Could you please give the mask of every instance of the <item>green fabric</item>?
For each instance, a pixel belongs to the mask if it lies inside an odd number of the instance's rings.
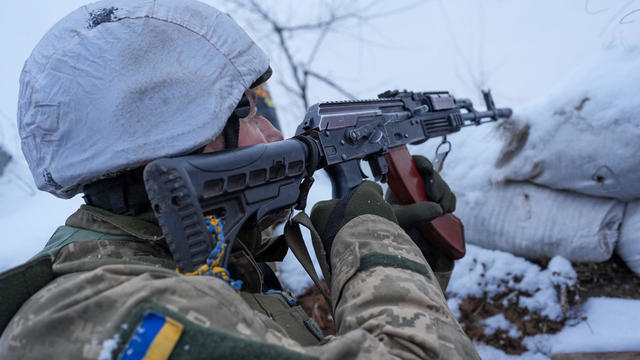
[[[394,205],[393,208],[399,225],[406,230],[412,227],[418,226],[424,223],[428,223],[443,214],[440,205],[434,202],[426,201],[428,202],[421,202],[405,205]]]
[[[145,219],[130,218],[108,213],[103,210],[84,205],[68,219],[67,223],[87,224],[88,227],[93,223],[110,224],[115,230],[111,234],[94,231],[71,226],[61,226],[56,230],[42,250],[25,263],[0,274],[0,329],[4,329],[12,317],[29,298],[46,285],[57,275],[73,271],[91,270],[97,266],[96,264],[91,265],[86,261],[78,261],[78,265],[71,263],[65,263],[54,272],[52,266],[53,260],[59,253],[62,248],[72,243],[86,243],[101,240],[110,242],[135,241],[140,241],[130,233],[134,232],[149,239],[157,237],[159,227],[154,226]],[[110,263],[122,263],[122,260],[116,260],[103,259],[99,265],[106,265]]]
[[[75,242],[88,242],[100,240],[119,241],[135,241],[134,237],[130,235],[114,235],[102,233],[84,229],[76,228],[68,226],[61,226],[56,230],[43,249],[31,259],[37,258],[45,254],[55,257],[62,247]]]
[[[310,346],[317,345],[324,337],[321,331],[317,332],[306,322],[312,321],[300,306],[292,306],[284,299],[283,295],[275,293],[271,294],[249,293],[243,291],[239,294],[251,308],[266,315],[282,327],[289,337],[304,346]]]
[[[162,239],[163,235],[154,214],[150,212],[132,216],[119,215],[100,208],[87,205],[82,205],[78,210],[67,219],[65,225],[77,228],[87,229],[102,233],[117,235],[131,235],[137,238],[146,240],[155,241]]]
[[[2,333],[11,319],[24,303],[35,293],[51,281],[54,277],[51,267],[52,261],[52,257],[45,254],[17,267],[4,272],[0,274],[0,334]]]
[[[432,278],[428,268],[423,264],[411,260],[398,255],[394,255],[379,253],[371,253],[363,255],[360,259],[360,263],[358,271],[364,271],[378,266],[385,267],[393,267],[408,270],[422,275],[431,280]]]
[[[171,360],[194,359],[248,359],[275,360],[316,359],[314,357],[289,350],[283,347],[217,329],[206,328],[194,323],[180,314],[153,303],[145,302],[138,305],[128,320],[123,326],[118,338],[118,346],[111,355],[115,358],[122,353],[137,327],[140,323],[143,315],[150,311],[156,311],[174,319],[184,325],[184,330],[170,357]]]
[[[447,183],[442,178],[437,171],[434,170],[433,166],[429,160],[422,156],[413,156],[413,158],[416,168],[424,180],[427,199],[437,203],[442,207],[443,212],[448,213],[455,211],[456,203],[456,198]]]

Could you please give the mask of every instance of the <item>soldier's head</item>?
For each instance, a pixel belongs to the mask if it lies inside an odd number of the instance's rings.
[[[214,151],[231,146],[244,146],[266,141],[280,140],[282,136],[267,120],[256,114],[252,93],[247,91],[263,83],[270,76],[269,58],[230,17],[214,8],[194,0],[103,0],[80,8],[59,21],[42,39],[26,62],[21,75],[18,120],[22,148],[38,188],[65,199],[83,191],[86,185],[136,169],[159,157],[175,156],[204,151]],[[242,116],[235,111],[245,92],[249,110]],[[234,125],[226,127],[229,118]]]

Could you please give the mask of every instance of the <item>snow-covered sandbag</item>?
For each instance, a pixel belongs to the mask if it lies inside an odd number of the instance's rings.
[[[624,260],[628,267],[638,275],[640,275],[640,201],[636,201],[634,202],[628,203],[620,234],[620,238],[616,248],[616,253]]]
[[[458,193],[458,203],[456,214],[464,221],[466,241],[486,248],[501,250],[529,258],[549,258],[559,255],[576,262],[593,262],[606,261],[611,256],[618,238],[618,229],[623,217],[624,204],[614,199],[597,198],[574,193],[553,190],[526,183],[513,183],[502,186],[493,186],[481,191]]]
[[[515,156],[503,159],[504,166],[493,175],[493,182],[528,181],[555,189],[567,190],[600,197],[616,198],[625,201],[640,199],[640,111],[640,48],[610,47],[601,51],[587,60],[563,82],[534,105],[516,111],[517,117],[522,125],[514,140],[506,146],[505,150]]]

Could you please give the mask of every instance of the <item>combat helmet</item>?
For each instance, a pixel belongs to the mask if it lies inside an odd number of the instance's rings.
[[[23,152],[38,188],[62,198],[69,198],[82,191],[84,185],[139,167],[156,158],[186,154],[205,145],[221,133],[228,118],[247,89],[263,81],[270,72],[268,57],[230,17],[214,8],[194,0],[105,0],[84,6],[62,19],[44,36],[25,63],[21,76],[18,109],[18,124]]]

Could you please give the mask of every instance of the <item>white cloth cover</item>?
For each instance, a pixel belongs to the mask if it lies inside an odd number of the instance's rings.
[[[501,250],[529,258],[549,258],[559,255],[576,262],[596,262],[605,261],[610,258],[618,239],[618,229],[623,218],[624,204],[617,200],[598,198],[572,193],[553,190],[526,183],[515,183],[502,186],[493,186],[481,197],[472,195],[460,194],[456,213],[464,223],[467,242],[487,248]]]
[[[82,190],[82,185],[127,169],[138,167],[156,158],[188,153],[204,145],[218,135],[245,90],[268,69],[268,57],[229,16],[205,4],[192,0],[106,0],[87,5],[71,13],[56,24],[41,40],[25,63],[21,76],[18,110],[18,124],[24,153],[38,188],[67,199]]]
[[[603,50],[587,60],[553,91],[543,97],[539,103],[517,111],[517,118],[531,126],[528,139],[521,152],[503,168],[496,171],[492,178],[494,182],[517,181],[528,181],[559,190],[568,190],[599,197],[614,198],[625,201],[640,199],[640,120],[640,48],[611,47]]]
[[[616,249],[616,253],[624,260],[628,267],[638,275],[640,275],[640,201],[637,201],[628,203],[623,223],[621,229],[620,237]]]

